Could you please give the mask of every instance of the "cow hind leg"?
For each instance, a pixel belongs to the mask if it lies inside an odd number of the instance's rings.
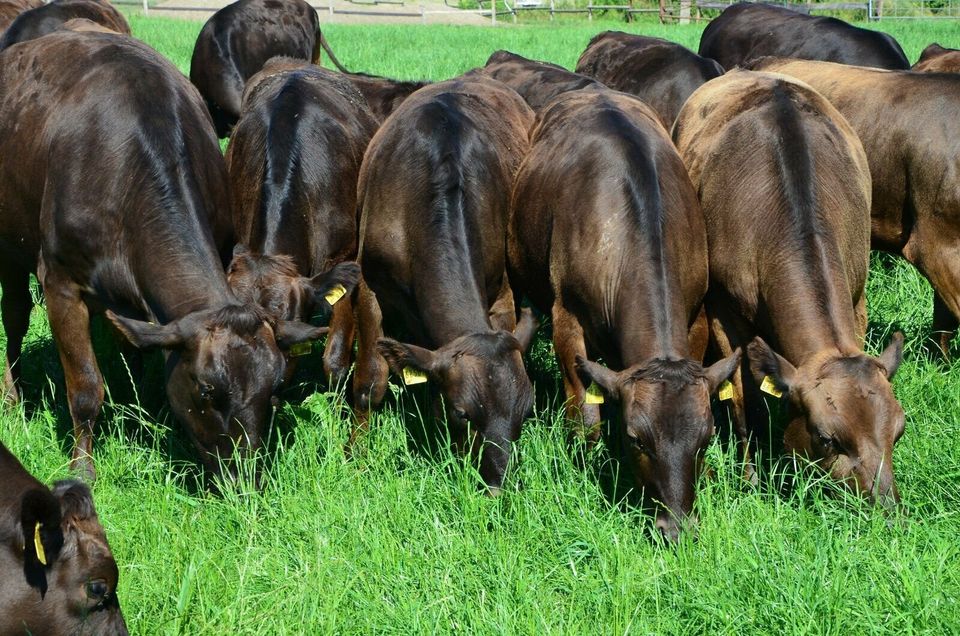
[[[65,376],[69,408],[74,428],[75,444],[71,461],[71,468],[80,471],[90,482],[96,477],[92,458],[93,432],[104,398],[103,379],[97,364],[91,340],[89,310],[81,298],[79,289],[72,283],[47,274],[43,282],[50,325],[59,353]]]
[[[2,298],[0,298],[0,312],[2,312],[2,321],[7,340],[4,379],[5,399],[11,403],[18,403],[20,396],[20,359],[22,352],[22,345],[28,329],[31,310],[33,303],[29,288],[29,272],[21,269],[4,269],[0,277],[0,286],[2,286]]]
[[[575,436],[585,438],[590,446],[598,441],[600,434],[600,415],[599,406],[594,404],[585,404],[586,389],[576,370],[576,359],[578,355],[586,358],[587,355],[582,327],[576,317],[563,306],[562,301],[558,296],[553,305],[552,314],[554,347],[563,377],[566,400],[566,416],[571,425],[571,433]]]
[[[324,370],[331,387],[342,387],[346,381],[349,371],[355,334],[354,308],[351,298],[347,297],[340,300],[333,308],[329,331],[323,356]]]

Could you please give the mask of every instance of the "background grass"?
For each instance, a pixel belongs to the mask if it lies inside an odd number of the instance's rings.
[[[894,328],[907,332],[906,359],[893,384],[907,412],[907,430],[894,455],[907,514],[893,522],[812,477],[801,478],[791,491],[783,491],[780,470],[768,470],[759,488],[743,484],[736,459],[719,439],[707,452],[713,478],[703,480],[698,499],[700,537],[667,549],[649,539],[650,519],[624,501],[618,463],[605,447],[573,462],[557,407],[560,390],[548,342],[542,333],[529,359],[540,397],[536,415],[526,425],[505,495],[493,501],[479,494],[474,468],[442,449],[425,447],[413,397],[397,387],[391,407],[377,418],[364,455],[348,462],[341,451],[348,430],[340,396],[313,387],[309,368],[276,416],[264,492],[228,485],[220,497],[198,490],[194,456],[163,406],[162,388],[156,378],[135,397],[110,343],[99,346],[116,403],[107,407],[95,445],[97,506],[121,569],[120,597],[133,634],[432,633],[683,633],[737,634],[960,633],[960,365],[928,362],[923,350],[932,311],[930,287],[904,262],[875,255],[869,285],[870,347],[875,353]],[[430,26],[330,26],[324,31],[341,60],[354,69],[406,78],[443,79],[481,63],[498,47],[571,66],[593,33],[612,27],[665,36],[695,48],[701,28],[600,22],[492,29]],[[37,308],[25,353],[28,407],[0,415],[0,437],[41,480],[65,477],[71,443],[60,368],[42,309]],[[133,31],[186,70],[199,23],[132,16]],[[912,60],[929,41],[960,47],[960,30],[952,23],[873,24],[898,36]]]

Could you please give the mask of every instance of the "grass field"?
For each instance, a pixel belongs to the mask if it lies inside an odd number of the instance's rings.
[[[391,408],[377,418],[364,455],[348,462],[341,451],[347,430],[338,395],[297,387],[277,415],[264,492],[229,485],[219,497],[198,489],[193,452],[168,416],[159,384],[138,401],[127,398],[106,409],[95,447],[97,505],[121,570],[120,596],[132,634],[432,633],[449,632],[488,634],[540,633],[777,634],[960,633],[960,366],[930,362],[922,350],[933,309],[930,287],[908,266],[892,258],[874,256],[869,284],[870,348],[875,353],[895,328],[907,334],[906,358],[893,386],[907,413],[907,430],[894,456],[906,513],[893,521],[813,478],[800,479],[792,491],[780,492],[781,473],[767,470],[759,487],[743,484],[736,458],[718,439],[706,457],[715,474],[703,480],[698,499],[700,538],[667,548],[649,539],[651,521],[617,491],[618,464],[604,448],[573,462],[557,407],[560,387],[543,333],[529,361],[542,398],[520,441],[519,459],[500,498],[491,500],[478,493],[476,472],[467,463],[418,440],[418,420],[402,415],[416,406],[400,388]],[[331,26],[325,31],[340,60],[354,69],[406,78],[442,79],[481,63],[498,47],[571,66],[592,34],[621,23],[562,23],[555,28],[544,25],[497,28],[402,26]],[[0,417],[0,437],[42,481],[65,477],[71,442],[60,369],[42,309],[37,308],[25,353],[28,407]],[[131,16],[133,31],[186,70],[199,23]],[[911,22],[879,25],[899,38],[912,61],[929,41],[960,47],[960,28],[954,23]],[[701,28],[634,24],[627,28],[670,38],[695,48]],[[117,395],[129,392],[114,353],[107,384]]]

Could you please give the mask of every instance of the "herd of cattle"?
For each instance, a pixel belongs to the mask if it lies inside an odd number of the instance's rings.
[[[762,391],[789,403],[783,446],[820,465],[836,479],[884,506],[898,501],[891,454],[905,423],[890,382],[903,356],[900,333],[877,358],[862,352],[867,321],[864,291],[870,246],[904,256],[928,278],[936,291],[934,327],[945,354],[960,315],[960,76],[960,53],[931,44],[913,70],[893,37],[756,3],[732,5],[706,28],[697,54],[669,41],[610,31],[592,39],[575,72],[498,50],[483,67],[443,82],[401,82],[344,70],[319,32],[316,12],[302,0],[242,0],[214,14],[196,42],[189,81],[159,53],[133,38],[123,17],[102,0],[0,1],[0,242],[2,318],[7,338],[5,387],[8,400],[18,400],[19,362],[32,304],[28,277],[38,276],[65,376],[75,439],[71,465],[91,480],[93,433],[105,392],[90,340],[90,318],[103,312],[130,348],[163,350],[168,403],[210,471],[235,473],[237,458],[258,451],[293,361],[327,332],[322,363],[331,383],[345,383],[353,368],[354,445],[383,399],[390,370],[410,384],[431,383],[457,449],[474,456],[491,494],[499,490],[534,394],[522,361],[538,323],[521,299],[552,319],[554,347],[563,378],[568,419],[582,437],[598,439],[603,401],[617,403],[625,460],[657,512],[656,525],[668,540],[692,523],[696,479],[714,428],[710,398],[730,401],[746,467],[751,465],[751,442],[767,430]],[[2,522],[0,633],[127,633],[116,596],[117,569],[85,483],[73,479],[46,488],[0,444]],[[314,66],[324,48],[342,72]],[[225,157],[217,136],[231,136]]]

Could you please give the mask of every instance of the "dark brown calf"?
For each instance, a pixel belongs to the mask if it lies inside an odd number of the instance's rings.
[[[34,271],[43,287],[51,330],[63,364],[75,438],[72,464],[93,476],[92,435],[105,392],[90,338],[90,316],[105,310],[116,327],[138,348],[162,348],[166,357],[166,389],[172,411],[184,425],[206,465],[217,472],[220,460],[259,449],[270,421],[272,396],[284,373],[284,359],[279,347],[315,337],[318,331],[306,325],[273,320],[257,306],[238,302],[226,283],[224,259],[232,245],[224,163],[200,97],[182,74],[157,52],[132,38],[106,33],[59,31],[0,52],[0,262],[3,325],[7,336],[7,389],[14,397],[18,363],[32,305],[28,276]]]
[[[938,44],[934,43],[927,46],[922,53],[916,64],[914,64],[911,70],[919,72],[960,73],[960,50],[956,49],[945,48]]]
[[[219,137],[227,137],[240,115],[242,97],[246,81],[259,71],[270,58],[282,56],[319,63],[321,46],[341,71],[346,71],[336,59],[320,32],[317,11],[304,0],[239,0],[220,9],[210,17],[199,34],[191,59],[190,78],[207,103]]]
[[[12,23],[17,16],[27,10],[42,6],[44,4],[42,0],[0,0],[0,36],[4,32],[7,27]]]
[[[0,39],[0,52],[16,43],[34,39],[62,28],[69,21],[75,19],[85,19],[98,24],[116,33],[130,35],[131,31],[126,19],[110,3],[94,0],[56,0],[48,4],[21,13],[9,26]]]
[[[862,353],[866,321],[864,289],[869,261],[870,176],[862,145],[848,123],[824,98],[804,84],[776,74],[733,71],[700,87],[683,107],[672,134],[700,196],[708,235],[711,279],[707,302],[712,334],[724,354],[745,346],[749,357],[734,378],[734,420],[748,457],[748,435],[763,435],[769,423],[757,387],[785,395],[791,410],[784,440],[787,449],[809,457],[851,488],[887,504],[898,499],[892,461],[893,445],[903,432],[904,414],[889,383],[902,358],[902,335],[898,335],[878,359]],[[755,384],[744,379],[752,372]]]
[[[226,156],[231,188],[231,206],[238,243],[247,247],[239,249],[228,271],[228,282],[241,301],[261,304],[276,320],[304,320],[333,314],[324,357],[324,368],[333,383],[343,382],[349,370],[354,338],[353,308],[350,297],[360,275],[355,259],[357,248],[357,179],[364,151],[377,126],[362,96],[343,75],[301,61],[279,58],[270,61],[247,84],[241,116],[234,130]]]
[[[676,539],[685,520],[691,515],[702,454],[714,432],[709,396],[732,374],[739,361],[740,351],[706,369],[701,366],[703,350],[692,352],[687,335],[701,311],[708,280],[706,234],[697,198],[682,162],[656,112],[636,97],[612,91],[571,91],[555,99],[538,118],[531,140],[532,147],[518,174],[514,191],[508,246],[511,283],[546,313],[552,313],[554,346],[564,379],[568,418],[583,421],[596,437],[600,418],[598,406],[584,402],[591,381],[622,406],[623,425],[620,432],[639,489],[659,507],[657,526],[667,538]],[[606,367],[586,359],[604,358]]]
[[[346,73],[345,77],[350,80],[363,95],[371,112],[380,124],[414,92],[431,83],[427,81],[405,81],[370,75],[362,73]]]
[[[517,325],[512,292],[505,273],[505,248],[510,191],[515,173],[528,146],[527,133],[534,115],[518,95],[495,80],[478,76],[435,84],[417,91],[384,123],[369,146],[361,169],[359,191],[361,216],[360,261],[365,275],[358,292],[358,358],[354,380],[354,396],[361,427],[365,426],[367,410],[377,407],[383,399],[389,367],[397,373],[424,375],[441,390],[454,439],[464,441],[468,428],[481,444],[467,446],[480,451],[480,473],[493,493],[501,487],[513,444],[534,400],[521,355],[531,341],[535,325],[528,311]],[[381,337],[384,332],[411,336],[416,345]]]
[[[70,480],[56,482],[52,489],[35,479],[6,447],[0,442],[0,553],[0,633],[5,635],[24,634],[41,634],[55,636],[126,636],[127,630],[117,597],[118,569],[96,512],[89,488],[80,481]]]
[[[701,57],[681,45],[662,39],[606,30],[593,38],[578,60],[576,72],[593,78],[613,89],[639,96],[656,111],[667,129],[672,125],[681,107],[691,93],[704,83],[723,74],[724,70],[715,60]]]
[[[529,59],[507,51],[500,50],[491,55],[483,68],[477,69],[467,74],[480,73],[493,78],[505,84],[517,92],[535,112],[539,113],[556,97],[562,93],[573,90],[605,88],[602,84],[592,78],[572,72],[558,65]]]
[[[866,152],[872,177],[872,248],[903,256],[929,280],[935,292],[933,327],[940,349],[946,356],[960,320],[960,172],[956,166],[960,151],[960,136],[944,133],[946,123],[960,121],[960,75],[905,72],[884,72],[873,69],[818,62],[767,59],[757,62],[760,68],[796,77],[815,88],[841,113],[859,136]]]

